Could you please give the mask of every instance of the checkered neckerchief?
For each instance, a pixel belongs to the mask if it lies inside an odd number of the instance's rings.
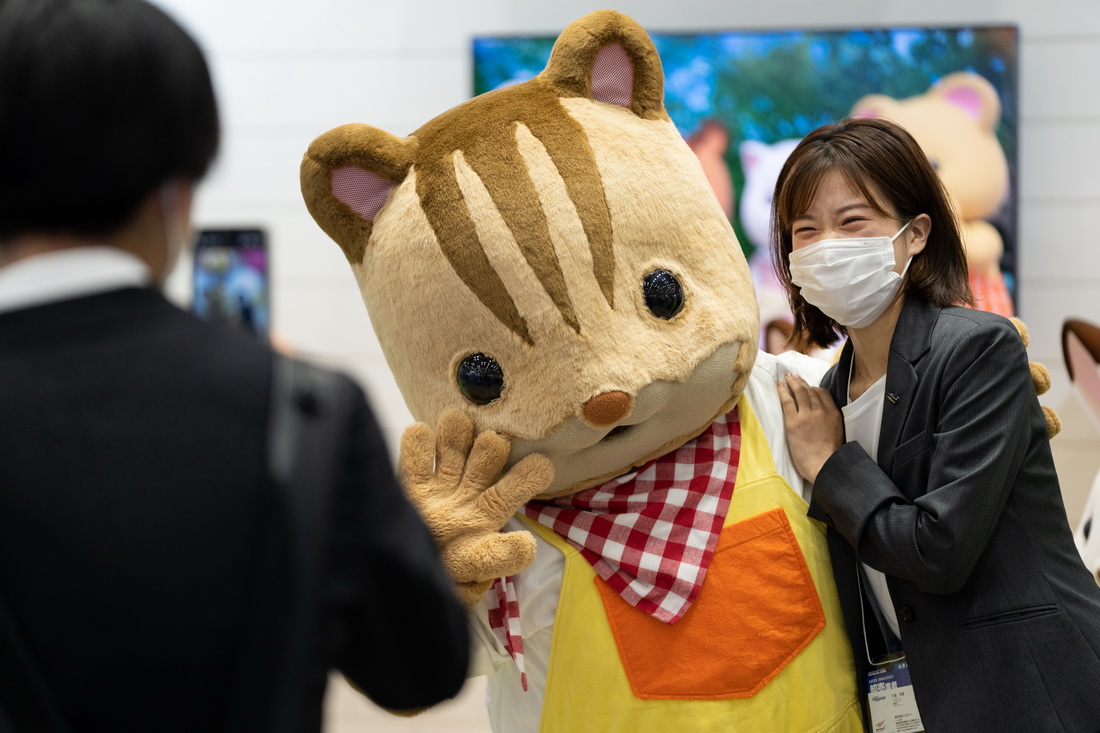
[[[739,415],[736,408],[715,420],[707,430],[675,451],[657,458],[639,469],[594,488],[554,500],[528,502],[523,511],[528,517],[550,528],[579,550],[603,580],[630,604],[671,626],[687,612],[701,588],[729,507],[735,482],[741,446]],[[489,614],[490,626],[519,667],[523,689],[527,689],[523,658],[523,641],[519,626],[519,605],[511,578],[500,578],[493,585],[498,601]]]
[[[657,458],[640,469],[588,490],[555,500],[529,502],[523,510],[526,515],[553,530],[578,549],[602,579],[632,606],[670,625],[679,620],[694,601],[703,582],[727,512],[734,487],[741,443],[739,418],[736,409],[714,421],[707,430],[672,453]]]
[[[495,579],[491,590],[496,596],[496,605],[489,610],[488,617],[492,631],[515,662],[520,673],[522,689],[527,692],[528,685],[525,669],[522,632],[520,627],[518,599],[514,585],[514,576]]]

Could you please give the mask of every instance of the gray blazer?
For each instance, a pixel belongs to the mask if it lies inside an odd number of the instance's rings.
[[[907,299],[891,344],[877,464],[855,443],[847,443],[829,458],[814,484],[810,515],[827,523],[833,566],[863,691],[867,662],[864,634],[873,656],[886,649],[878,623],[857,583],[857,559],[886,573],[922,718],[929,731],[1100,731],[1100,591],[1075,549],[1061,496],[1042,413],[1033,387],[1022,341],[1009,320],[988,313],[955,307],[939,308],[914,298]],[[850,342],[823,381],[839,406],[845,403],[852,348]]]

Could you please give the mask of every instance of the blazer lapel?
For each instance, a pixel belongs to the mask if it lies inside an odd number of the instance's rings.
[[[840,408],[848,403],[847,395],[848,381],[853,353],[853,347],[850,340],[846,340],[843,346],[839,357],[830,374],[831,379],[823,380],[823,386],[827,387],[833,397],[835,404]]]
[[[891,473],[894,452],[898,445],[901,432],[910,411],[919,380],[915,366],[929,349],[930,335],[940,309],[920,299],[908,297],[904,305],[892,338],[886,378],[886,393],[879,439],[878,464],[887,474]]]

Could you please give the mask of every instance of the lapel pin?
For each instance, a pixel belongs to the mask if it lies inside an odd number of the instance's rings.
[[[897,394],[893,393],[887,393],[886,397],[891,404],[896,404],[900,398]]]

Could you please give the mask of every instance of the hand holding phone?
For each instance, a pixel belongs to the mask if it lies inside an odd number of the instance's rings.
[[[260,338],[267,339],[270,321],[268,256],[265,233],[258,229],[208,229],[199,232],[194,249],[192,311],[202,318],[214,322],[226,322],[246,330]]]

